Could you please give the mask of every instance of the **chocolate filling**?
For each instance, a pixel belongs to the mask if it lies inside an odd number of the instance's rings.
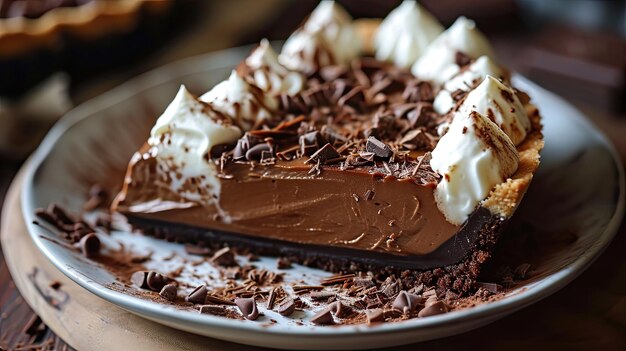
[[[364,269],[371,267],[393,267],[393,269],[410,269],[425,270],[441,267],[454,265],[468,258],[468,252],[473,251],[482,244],[478,242],[481,235],[485,237],[486,228],[493,233],[489,235],[497,235],[506,221],[496,217],[486,209],[481,207],[476,210],[464,226],[456,233],[433,251],[420,256],[391,254],[378,251],[373,252],[342,246],[328,246],[316,244],[305,244],[283,240],[277,240],[270,237],[256,237],[225,231],[205,228],[197,226],[177,223],[161,215],[157,216],[152,216],[145,214],[134,214],[128,215],[129,222],[136,227],[144,229],[145,233],[172,241],[196,244],[216,248],[226,244],[235,247],[246,249],[251,249],[260,254],[289,257],[294,258],[294,262],[303,263],[307,265],[339,272],[350,271],[347,267],[360,267]]]

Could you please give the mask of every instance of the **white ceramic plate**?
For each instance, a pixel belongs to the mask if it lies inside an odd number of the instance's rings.
[[[536,269],[542,273],[538,278],[497,301],[434,317],[370,326],[316,327],[306,323],[301,325],[271,313],[265,315],[279,320],[277,324],[234,320],[182,311],[111,289],[115,279],[106,269],[88,262],[75,253],[45,238],[56,238],[55,234],[32,224],[34,210],[51,202],[61,203],[70,209],[79,210],[89,187],[94,182],[107,183],[110,169],[118,170],[120,177],[132,153],[143,143],[152,123],[176,93],[179,85],[184,82],[192,92],[201,93],[226,77],[231,69],[250,49],[240,48],[188,59],[156,70],[141,76],[72,110],[52,130],[32,157],[26,175],[22,198],[23,210],[32,238],[40,250],[66,275],[92,293],[131,312],[160,323],[190,332],[244,344],[293,349],[331,348],[336,349],[358,349],[391,346],[433,339],[460,333],[485,325],[548,296],[572,281],[603,251],[615,234],[624,209],[624,173],[618,157],[607,139],[579,112],[561,99],[519,76],[514,77],[515,85],[528,93],[541,111],[545,128],[546,147],[542,153],[542,164],[517,216],[548,231],[574,231],[578,238],[567,250],[547,259]],[[117,232],[112,237],[140,249],[153,248],[156,257],[177,250],[181,252],[181,246],[129,233]],[[322,276],[329,273],[297,267],[288,273],[297,276],[306,272],[309,277]],[[272,258],[264,258],[261,265],[276,265]]]

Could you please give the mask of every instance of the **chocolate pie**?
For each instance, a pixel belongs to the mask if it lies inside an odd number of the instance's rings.
[[[470,291],[482,266],[525,193],[539,163],[539,152],[543,145],[539,113],[527,95],[511,86],[509,71],[499,65],[488,42],[471,20],[461,17],[448,30],[414,2],[405,2],[382,21],[355,21],[335,3],[324,1],[286,41],[278,55],[265,39],[232,72],[229,78],[197,98],[183,86],[153,127],[145,145],[131,158],[123,186],[111,209],[125,215],[134,226],[156,237],[214,247],[228,245],[259,253],[286,256],[292,261],[343,273],[366,269],[385,274],[413,275],[415,280],[463,293]]]

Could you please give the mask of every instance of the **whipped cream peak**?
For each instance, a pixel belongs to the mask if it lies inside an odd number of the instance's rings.
[[[333,64],[347,64],[361,54],[362,43],[354,25],[351,16],[339,5],[332,1],[322,1],[299,30],[297,30],[287,39],[279,56],[279,62],[290,69],[304,72],[308,74],[313,72],[321,66]]]
[[[468,113],[471,111],[476,111],[488,118],[503,130],[503,131],[512,141],[515,145],[519,145],[525,138],[527,134],[531,129],[531,123],[525,108],[517,96],[514,90],[493,76],[488,75],[476,88],[470,91],[459,107],[460,113]]]
[[[479,204],[497,184],[501,183],[514,174],[518,167],[519,161],[519,154],[508,136],[495,124],[486,117],[477,112],[473,111],[467,114],[459,113],[455,115],[447,133],[442,137],[433,152],[430,164],[433,170],[443,177],[435,190],[435,197],[438,206],[449,222],[456,225],[462,225]]]
[[[279,63],[277,55],[269,43],[268,39],[263,39],[260,44],[245,60],[245,64],[249,70],[249,75],[255,85],[263,91],[270,94],[277,95],[283,93],[290,95],[294,95],[301,91],[305,83],[305,78],[299,73],[288,69]]]
[[[328,30],[332,31],[337,30],[341,27],[351,25],[352,21],[352,17],[347,13],[345,9],[334,1],[328,0],[324,1],[321,1],[308,18],[303,27],[306,31],[313,32],[320,30],[324,31]]]
[[[506,71],[493,61],[490,57],[483,55],[464,68],[446,82],[436,97],[433,106],[437,113],[444,114],[451,110],[455,106],[455,102],[452,97],[451,94],[459,90],[467,92],[477,86],[488,75],[494,76],[504,81],[508,81],[508,75]]]
[[[211,104],[217,110],[231,117],[235,123],[244,130],[250,130],[254,126],[261,121],[272,117],[273,113],[278,107],[278,99],[265,93],[259,88],[246,82],[234,69],[228,79],[218,84],[212,89],[200,97],[200,100]]]
[[[434,16],[429,13],[415,1],[405,0],[384,19],[375,35],[374,44],[377,59],[386,61],[390,61],[401,67],[408,68],[420,57],[428,45],[438,36],[443,32],[444,28],[437,20]]]
[[[309,32],[302,30],[297,30],[290,36],[284,44],[281,52],[279,56],[279,62],[289,69],[302,72],[306,74],[311,74],[321,67],[334,64],[338,61],[335,58],[334,54],[324,38],[321,32]]]
[[[473,59],[477,58],[484,55],[493,58],[495,56],[491,47],[487,39],[476,27],[474,22],[464,17],[459,17],[454,24],[435,39],[425,50],[424,54],[416,61],[411,70],[414,75],[421,79],[433,81],[438,84],[443,84],[449,79],[459,72],[460,68],[456,61],[457,53],[461,53]]]
[[[181,86],[176,96],[157,121],[151,131],[148,143],[151,148],[150,152],[157,159],[159,166],[157,170],[162,180],[169,183],[170,188],[186,200],[202,204],[209,204],[214,203],[220,192],[220,186],[215,165],[210,160],[210,153],[212,148],[217,145],[234,143],[241,135],[242,131],[232,123],[231,119],[191,95],[185,87]]]

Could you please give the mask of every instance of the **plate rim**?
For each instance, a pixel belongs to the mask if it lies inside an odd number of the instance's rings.
[[[515,79],[532,87],[549,99],[576,112],[571,117],[595,134],[600,142],[607,148],[616,167],[619,193],[615,210],[601,235],[601,241],[583,253],[567,266],[549,276],[549,280],[532,283],[532,288],[499,300],[471,308],[422,319],[413,319],[397,323],[381,324],[373,326],[352,325],[329,327],[305,327],[283,326],[279,328],[269,328],[260,323],[235,320],[177,310],[116,291],[110,289],[83,276],[79,271],[56,258],[48,248],[49,244],[36,233],[44,230],[31,223],[34,217],[31,199],[34,199],[34,183],[37,172],[56,144],[72,126],[91,116],[87,111],[97,107],[101,110],[128,98],[127,90],[136,92],[152,88],[188,73],[197,72],[195,62],[202,62],[203,70],[226,68],[232,67],[232,57],[250,49],[249,45],[191,57],[170,63],[137,76],[104,93],[84,102],[71,110],[57,122],[25,164],[23,186],[20,197],[23,214],[30,237],[39,249],[53,265],[74,282],[95,295],[133,313],[158,322],[160,318],[207,327],[237,330],[266,335],[306,338],[322,336],[326,338],[368,334],[372,335],[407,332],[411,330],[437,328],[452,322],[500,316],[511,313],[543,299],[568,285],[596,260],[608,246],[615,236],[621,222],[626,205],[626,186],[624,166],[613,144],[582,112],[565,100],[530,81],[526,78],[516,74]],[[146,316],[160,316],[155,319]]]

